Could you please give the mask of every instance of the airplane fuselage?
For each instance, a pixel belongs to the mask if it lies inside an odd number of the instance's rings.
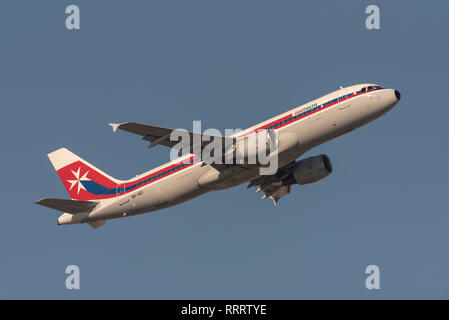
[[[293,161],[312,148],[325,142],[349,132],[374,120],[387,112],[398,102],[400,95],[396,90],[381,88],[373,84],[361,84],[337,90],[249,128],[237,134],[239,136],[262,129],[273,129],[279,138],[278,167],[281,167]],[[145,213],[176,205],[211,191],[229,188],[249,181],[258,177],[259,173],[257,166],[247,168],[240,166],[232,165],[219,173],[212,165],[203,165],[197,156],[190,154],[125,182],[117,187],[116,194],[118,196],[102,200],[93,211],[76,215],[64,214],[58,220],[58,224],[64,224],[103,220]],[[127,191],[129,186],[137,186],[131,191]]]

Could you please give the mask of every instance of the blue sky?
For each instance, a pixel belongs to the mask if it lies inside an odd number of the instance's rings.
[[[449,257],[447,253],[449,215],[447,211],[448,107],[447,103],[449,2],[445,1],[308,1],[74,1],[1,1],[0,8],[0,101],[3,121],[0,130],[2,148],[1,167],[2,217],[0,227],[0,298],[227,299],[330,299],[428,298],[447,299],[449,295]],[[201,120],[204,128],[245,128],[346,85],[370,82],[397,89],[403,94],[400,103],[388,114],[358,130],[313,149],[307,155],[327,153],[335,166],[330,177],[309,186],[294,186],[291,193],[276,206],[243,186],[202,196],[184,204],[158,212],[109,222],[97,231],[86,225],[56,227],[57,212],[34,204],[42,197],[68,197],[45,154],[65,146],[116,178],[127,179],[169,161],[169,150],[160,146],[149,150],[140,138],[124,132],[113,134],[108,122],[134,121],[176,128],[191,128],[193,120]],[[65,6],[77,3],[81,12],[81,30],[65,30]],[[81,290],[65,289],[65,268],[74,263],[81,269]],[[365,7],[377,3],[381,13],[381,30],[365,29]],[[364,269],[371,264],[379,265],[381,290],[366,290]]]

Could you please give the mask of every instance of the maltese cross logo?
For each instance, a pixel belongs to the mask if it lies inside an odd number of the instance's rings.
[[[77,186],[77,193],[78,195],[81,189],[86,190],[81,181],[87,181],[91,180],[87,178],[87,173],[88,175],[89,171],[86,171],[82,177],[81,174],[81,169],[80,166],[76,172],[72,170],[71,171],[77,180],[67,180],[71,185],[69,191],[71,191],[76,184]]]

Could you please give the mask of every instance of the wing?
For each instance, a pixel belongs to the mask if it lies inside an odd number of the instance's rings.
[[[291,192],[291,184],[286,185],[283,181],[285,181],[291,174],[293,167],[294,169],[296,162],[294,161],[281,168],[273,175],[262,175],[255,179],[253,179],[247,187],[248,188],[255,186],[258,186],[257,193],[263,190],[264,194],[261,199],[271,198],[276,206],[277,202],[278,204],[279,199]]]
[[[159,144],[168,147],[173,147],[181,141],[180,137],[176,140],[171,140],[170,137],[174,131],[180,132],[180,129],[174,129],[150,125],[132,122],[121,123],[121,124],[112,123],[108,124],[113,128],[114,133],[118,129],[130,132],[142,136],[143,139],[151,142],[149,146],[150,148]],[[184,130],[181,131],[187,132],[190,138],[188,145],[177,145],[181,147],[191,147],[191,153],[193,153],[195,141],[199,141],[201,150],[214,139],[221,139],[222,146],[228,146],[233,144],[235,138],[230,137],[210,135]]]

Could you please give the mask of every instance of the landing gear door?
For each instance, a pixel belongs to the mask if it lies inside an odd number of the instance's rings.
[[[341,109],[339,110],[344,109],[350,106],[350,101],[348,97],[347,96],[347,88],[341,88],[338,92],[339,107],[337,108]]]

